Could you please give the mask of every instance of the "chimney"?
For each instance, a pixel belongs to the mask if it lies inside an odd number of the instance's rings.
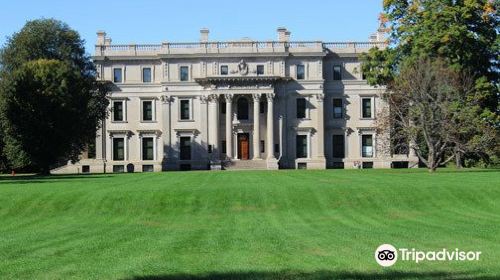
[[[278,41],[281,42],[287,41],[286,40],[286,35],[287,29],[284,27],[281,27],[277,28],[278,37]]]
[[[105,44],[106,32],[102,31],[98,31],[97,34],[97,40],[96,45],[103,45]]]
[[[209,29],[207,28],[204,28],[200,29],[200,42],[204,43],[208,42],[209,36]]]
[[[286,42],[290,42],[290,40],[291,32],[287,30],[285,33],[285,40]]]

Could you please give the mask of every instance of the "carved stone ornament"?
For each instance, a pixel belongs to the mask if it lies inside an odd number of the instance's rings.
[[[242,59],[238,65],[238,70],[240,74],[244,76],[247,75],[249,70],[248,67],[247,63]]]

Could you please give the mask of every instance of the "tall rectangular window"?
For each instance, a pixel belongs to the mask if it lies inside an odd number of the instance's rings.
[[[259,107],[260,114],[264,114],[266,111],[266,101],[261,100],[259,103],[260,104]]]
[[[333,100],[333,118],[338,119],[344,118],[343,117],[343,104],[342,99],[338,99],[336,98],[334,99]]]
[[[153,121],[153,101],[142,101],[142,120],[145,121]]]
[[[116,161],[120,161],[124,160],[125,156],[124,138],[113,138],[113,160]]]
[[[180,69],[180,81],[188,81],[189,79],[189,70],[188,66],[181,66]]]
[[[257,75],[264,75],[264,65],[257,65]]]
[[[362,135],[362,157],[373,157],[373,136],[371,135]]]
[[[333,140],[333,158],[344,158],[345,156],[345,152],[344,135],[333,135],[332,142]]]
[[[297,115],[296,115],[298,119],[301,119],[306,118],[306,99],[304,98],[297,98],[296,101],[296,109]]]
[[[188,100],[180,100],[180,119],[183,120],[190,120],[190,101]]]
[[[305,69],[304,65],[300,64],[296,66],[297,74],[296,72],[297,78],[297,80],[303,80],[305,77]]]
[[[150,83],[152,81],[151,68],[147,67],[149,68],[143,68],[142,71],[142,79],[144,83]]]
[[[154,141],[153,137],[146,137],[142,138],[142,160],[154,160]]]
[[[333,66],[333,80],[342,80],[342,67],[340,65],[337,65]]]
[[[372,99],[370,98],[363,98],[362,101],[362,118],[372,118]]]
[[[297,135],[296,138],[296,158],[307,158],[308,156],[307,137],[307,135]]]
[[[122,78],[122,69],[120,68],[114,68],[113,71],[113,81],[116,83],[122,83],[123,79]]]
[[[265,142],[264,140],[260,140],[260,153],[264,153],[265,151]]]
[[[226,65],[222,65],[220,70],[220,74],[223,75],[228,75],[228,66]]]
[[[113,121],[124,121],[124,105],[123,107],[124,102],[122,101],[114,101],[113,104]]]
[[[180,160],[190,160],[191,158],[191,137],[180,137]]]

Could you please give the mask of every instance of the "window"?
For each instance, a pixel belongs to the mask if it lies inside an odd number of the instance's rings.
[[[280,148],[279,144],[275,144],[274,147],[274,153],[280,153]]]
[[[340,65],[337,65],[333,66],[333,80],[342,80],[342,72],[341,74],[342,69]]]
[[[124,166],[125,165],[113,165],[113,173],[123,173],[125,171]]]
[[[297,71],[296,76],[297,74],[297,80],[303,80],[305,77],[305,69],[304,65],[297,65],[296,67]]]
[[[154,160],[154,141],[153,137],[146,137],[142,138],[142,160]]]
[[[149,100],[150,101],[142,101],[142,120],[145,121],[153,121],[153,101]]]
[[[372,99],[370,98],[363,98],[362,101],[362,118],[372,118]]]
[[[261,99],[260,103],[259,108],[260,113],[259,111],[260,114],[264,114],[265,112],[266,101],[262,101]]]
[[[257,75],[264,75],[264,65],[257,65]]]
[[[241,98],[239,98],[237,102],[237,116],[238,120],[248,120],[249,116],[249,103],[247,99],[243,97]]]
[[[213,145],[209,144],[211,145],[208,145],[208,153],[213,153]]]
[[[296,101],[296,116],[298,119],[302,119],[306,118],[306,99],[304,98],[297,98]]]
[[[226,141],[224,140],[222,141],[221,142],[221,153],[225,154],[226,152]]]
[[[228,66],[226,65],[222,65],[220,70],[220,74],[223,75],[228,75]]]
[[[343,118],[343,104],[342,99],[333,99],[333,118],[335,119],[339,119]]]
[[[113,101],[113,121],[124,121],[124,102],[122,101]]]
[[[88,165],[82,165],[82,173],[90,173],[90,166]]]
[[[113,138],[113,160],[116,161],[121,161],[125,159],[125,149],[124,145],[125,143],[124,138]]]
[[[113,81],[116,83],[122,83],[123,79],[122,81],[122,69],[120,68],[114,68],[113,71]]]
[[[180,119],[183,120],[189,120],[191,119],[190,114],[190,101],[188,100],[180,100]]]
[[[264,140],[260,140],[260,153],[265,153],[265,142]]]
[[[307,158],[308,156],[307,136],[308,135],[297,135],[296,138],[296,158]]]
[[[365,169],[372,169],[373,167],[373,162],[363,162],[362,164],[362,168]]]
[[[332,141],[333,143],[333,147],[332,151],[333,158],[344,158],[345,156],[344,136],[345,135],[333,135]]]
[[[180,81],[188,81],[189,79],[189,70],[188,66],[181,66],[180,69]]]
[[[189,137],[180,137],[180,160],[190,160],[191,158],[191,138]]]
[[[153,172],[154,170],[154,169],[153,165],[142,165],[142,171],[145,172]]]
[[[144,83],[150,83],[152,80],[151,72],[151,68],[147,67],[149,68],[143,68],[142,71],[142,79]]]
[[[373,136],[371,135],[362,135],[362,157],[373,157]]]

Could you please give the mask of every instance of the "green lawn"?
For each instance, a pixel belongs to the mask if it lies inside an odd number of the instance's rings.
[[[424,170],[328,170],[322,171],[175,172],[134,174],[112,174],[85,176],[19,177],[0,177],[0,278],[28,279],[276,279],[500,279],[500,171],[485,170],[465,171],[440,170],[435,174],[429,174]],[[474,262],[399,262],[389,268],[381,268],[374,260],[374,250],[382,243],[424,250],[438,250],[443,248],[482,251],[481,260]]]

